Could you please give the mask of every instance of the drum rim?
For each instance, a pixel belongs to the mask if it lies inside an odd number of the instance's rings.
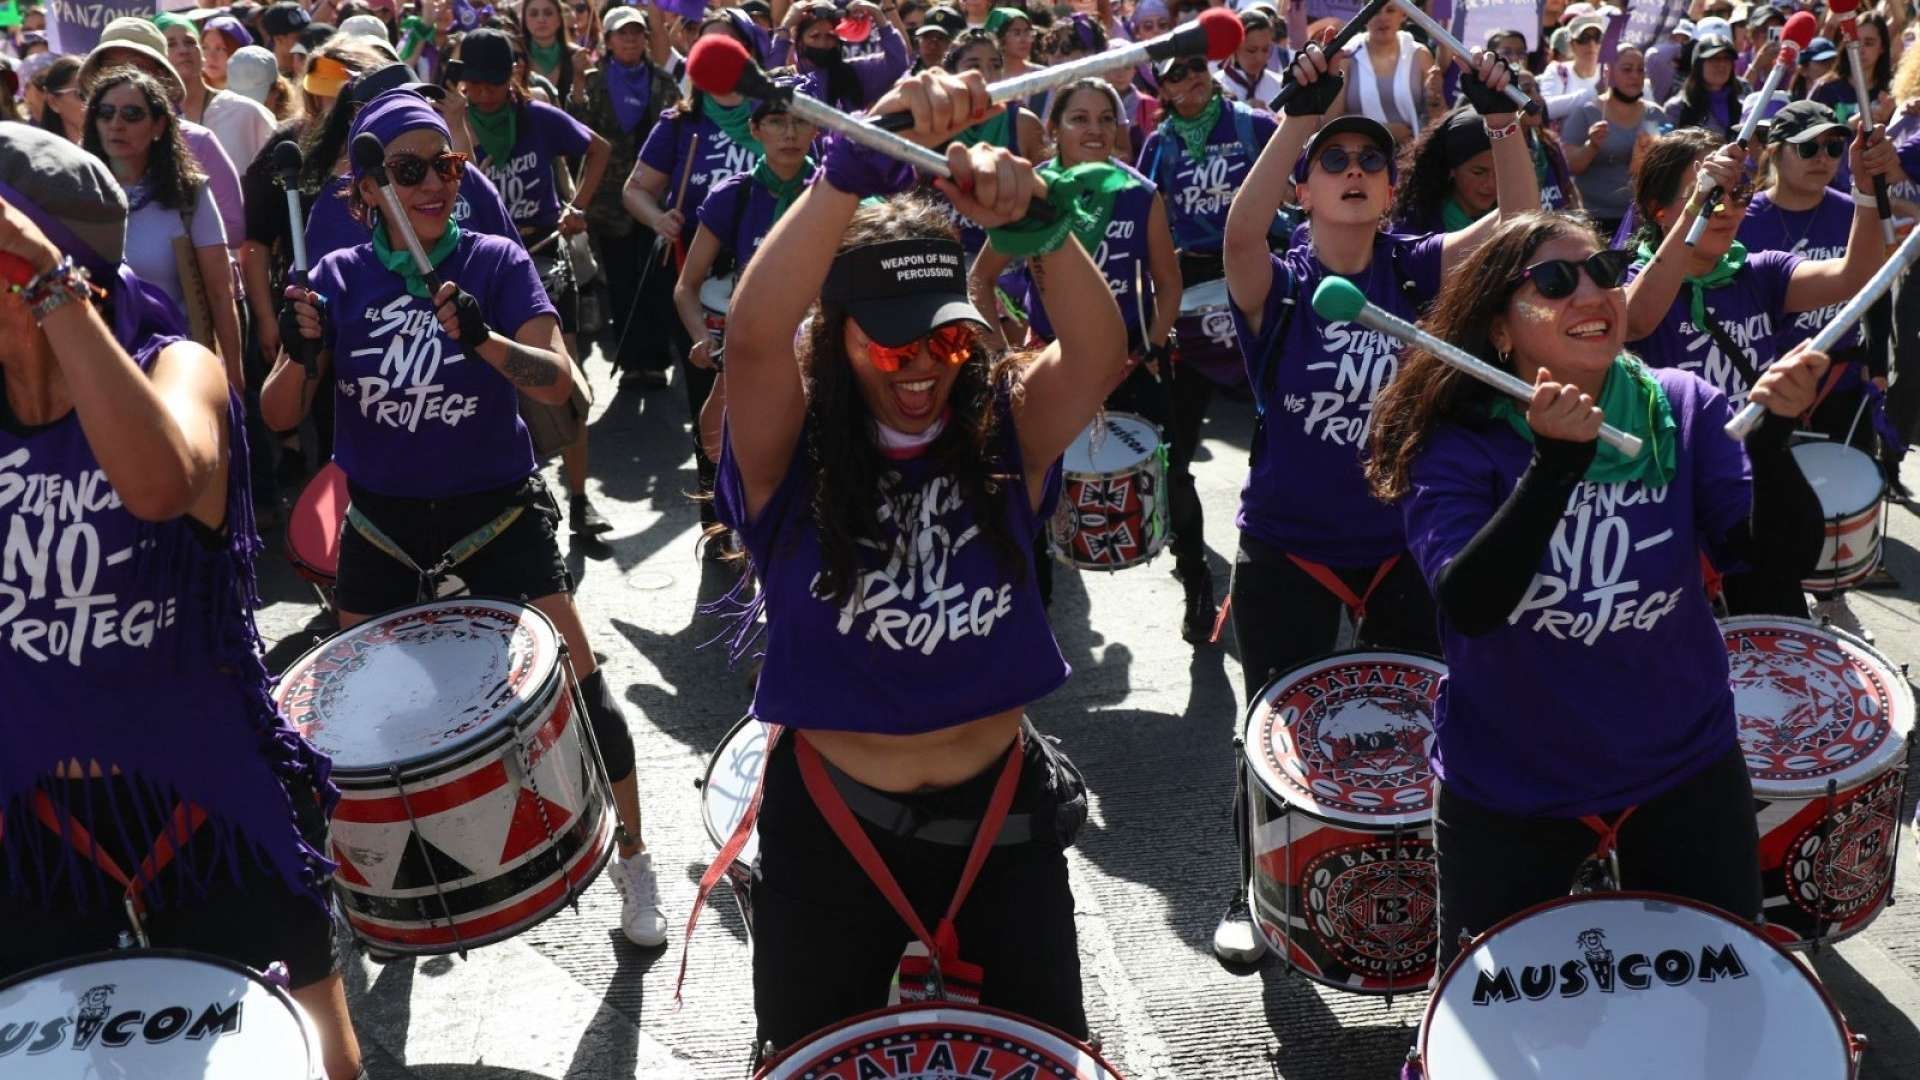
[[[397,769],[403,783],[430,782],[440,776],[463,768],[496,753],[551,717],[566,687],[557,674],[545,682],[526,708],[502,718],[502,722],[479,729],[474,738],[455,745],[447,753],[367,766],[335,766],[330,775],[343,791],[361,792],[368,791],[394,792],[393,770]]]
[[[1104,1080],[1125,1080],[1102,1054],[1088,1043],[1073,1037],[1044,1022],[991,1006],[950,1002],[910,1002],[871,1010],[831,1024],[809,1034],[761,1064],[749,1080],[771,1080],[774,1070],[788,1063],[796,1054],[823,1039],[861,1024],[889,1016],[920,1012],[936,1014],[955,1013],[991,1016],[1033,1029],[1060,1041],[1085,1055],[1108,1074]]]
[[[709,275],[695,291],[704,312],[723,317],[729,313],[731,297],[737,284],[733,274],[719,276]],[[725,293],[723,298],[729,303],[728,309],[717,309],[707,305],[707,287],[712,284],[717,290],[724,281]]]
[[[733,724],[708,756],[707,762],[702,774],[701,790],[701,817],[702,823],[716,852],[724,846],[728,838],[716,836],[710,819],[706,813],[706,793],[711,785],[711,780],[720,755],[732,742],[734,738],[752,722],[760,722],[764,728],[773,727],[750,712]],[[764,779],[764,758],[762,774]]]
[[[1355,647],[1323,654],[1285,672],[1277,673],[1249,700],[1241,719],[1241,759],[1251,779],[1272,797],[1289,806],[1340,825],[1391,827],[1397,825],[1415,825],[1432,820],[1438,777],[1433,777],[1435,788],[1424,811],[1359,817],[1319,805],[1305,805],[1288,797],[1289,788],[1283,784],[1277,791],[1262,774],[1263,761],[1254,756],[1253,726],[1259,706],[1266,702],[1277,684],[1308,668],[1361,655],[1384,654],[1428,660],[1437,665],[1443,683],[1448,675],[1448,669],[1443,656],[1417,650]]]
[[[317,656],[351,634],[430,607],[472,605],[512,609],[544,628],[554,645],[554,665],[552,671],[530,687],[523,706],[501,713],[494,723],[482,725],[461,738],[431,751],[373,765],[339,765],[336,758],[332,774],[345,778],[377,775],[385,777],[396,767],[406,777],[432,774],[417,771],[419,766],[436,763],[455,754],[463,761],[471,760],[470,754],[483,752],[494,747],[492,740],[502,740],[521,729],[527,716],[539,714],[552,686],[569,667],[565,642],[550,618],[533,606],[505,598],[484,596],[438,598],[392,609],[344,631],[337,632],[312,646],[287,666],[273,684],[272,700],[283,721],[313,742],[286,712],[283,694],[292,676]]]
[[[1823,796],[1830,780],[1842,792],[1875,780],[1904,759],[1916,725],[1916,702],[1913,690],[1901,668],[1873,645],[1843,630],[1807,619],[1783,616],[1743,615],[1716,620],[1724,643],[1728,628],[1789,626],[1802,631],[1827,636],[1866,654],[1879,665],[1894,705],[1887,719],[1892,738],[1885,740],[1878,755],[1864,757],[1837,772],[1800,782],[1768,781],[1764,790],[1755,782],[1755,796],[1760,798],[1793,799]]]
[[[1101,417],[1108,419],[1117,417],[1135,420],[1154,434],[1157,446],[1128,466],[1102,472],[1089,470],[1074,470],[1067,467],[1066,456],[1092,428],[1092,420],[1061,455],[1061,471],[1063,483],[1069,480],[1109,479],[1138,472],[1142,465],[1153,459],[1167,449],[1168,444],[1164,429],[1158,424],[1141,414],[1123,410],[1103,410]]]
[[[1711,904],[1676,895],[1644,890],[1623,890],[1614,892],[1561,896],[1536,904],[1499,921],[1460,949],[1434,985],[1423,1013],[1416,1044],[1421,1061],[1429,1064],[1428,1036],[1433,1018],[1453,977],[1466,963],[1478,947],[1494,935],[1523,920],[1552,909],[1594,901],[1649,901],[1691,908],[1718,918],[1738,928],[1788,961],[1813,989],[1836,1027],[1839,1049],[1851,1061],[1853,1032],[1822,982],[1787,948],[1776,942],[1759,927]]]
[[[1849,455],[1856,455],[1865,461],[1864,467],[1859,470],[1861,476],[1871,475],[1876,483],[1876,490],[1871,500],[1864,505],[1830,515],[1822,505],[1822,521],[1829,522],[1851,518],[1873,511],[1875,517],[1884,518],[1884,502],[1887,484],[1872,456],[1856,447],[1844,443],[1821,439],[1799,441],[1788,448],[1795,455],[1804,450],[1817,457],[1832,456],[1833,460],[1847,460]],[[1820,501],[1819,492],[1816,488],[1816,502]]]

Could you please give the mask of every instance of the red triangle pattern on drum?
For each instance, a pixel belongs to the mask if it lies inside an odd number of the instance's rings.
[[[1835,556],[1836,563],[1844,563],[1850,560],[1854,557],[1849,545],[1842,539],[1838,544]]]
[[[549,840],[549,828],[554,837],[563,832],[572,815],[567,810],[527,788],[521,787],[514,809],[511,824],[499,861],[504,866]],[[544,822],[540,809],[543,804],[547,812]]]
[[[336,873],[346,884],[367,888],[371,887],[369,881],[335,843],[331,845],[331,856],[338,866]]]

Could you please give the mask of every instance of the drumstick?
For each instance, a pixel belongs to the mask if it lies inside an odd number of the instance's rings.
[[[1332,322],[1355,322],[1431,352],[1439,359],[1468,375],[1520,401],[1531,402],[1535,389],[1533,385],[1369,303],[1359,289],[1344,278],[1329,275],[1316,289],[1312,301],[1316,313]],[[1642,449],[1642,439],[1604,423],[1599,434],[1600,439],[1629,457],[1638,457]]]
[[[272,156],[273,168],[284,189],[286,201],[292,254],[292,270],[303,283],[309,267],[304,236],[304,223],[299,190],[299,174],[303,165],[302,155],[297,144],[291,141],[284,141],[275,145]]]
[[[1744,118],[1735,140],[1742,150],[1747,149],[1754,135],[1767,103],[1771,101],[1787,70],[1796,64],[1800,51],[1809,44],[1815,32],[1816,24],[1812,14],[1802,11],[1787,19],[1779,45],[1779,58],[1769,72],[1755,105]],[[1685,237],[1687,247],[1695,246],[1713,216],[1702,211],[1694,220]],[[1723,194],[1716,185],[1708,197],[1709,202]]]
[[[1443,46],[1450,50],[1454,59],[1464,70],[1471,71],[1468,48],[1444,26],[1423,11],[1411,0],[1392,0],[1402,11],[1408,20],[1422,27],[1428,34],[1432,42]],[[1502,92],[1523,112],[1537,115],[1541,110],[1540,105],[1532,100],[1517,84],[1510,83]]]
[[[688,75],[696,87],[712,95],[739,93],[765,101],[783,104],[791,114],[822,128],[837,131],[860,144],[940,178],[951,180],[953,175],[944,156],[883,129],[867,119],[855,117],[787,87],[775,85],[739,42],[724,35],[709,35],[696,43],[688,58]],[[1026,216],[1041,223],[1056,220],[1059,212],[1041,196],[1035,196],[1028,206]]]
[[[1861,44],[1856,13],[1859,0],[1832,0],[1829,6],[1831,14],[1842,17],[1840,32],[1848,59],[1852,82],[1861,115],[1862,131],[1870,134],[1874,127],[1871,110],[1871,93],[1860,55]],[[1884,176],[1877,176],[1873,178],[1877,211],[1882,223],[1883,236],[1886,243],[1892,245],[1896,240],[1888,182]]]
[[[698,151],[700,133],[697,126],[690,137],[685,166],[682,170],[674,201],[673,208],[682,212],[683,218],[681,232],[684,233],[686,220],[689,216],[684,208],[687,187]],[[685,254],[684,236],[677,234],[673,241],[675,255],[676,267],[684,264]]]
[[[1139,42],[1065,63],[1040,68],[987,86],[991,105],[1019,101],[1066,86],[1082,78],[1101,75],[1175,57],[1204,55],[1210,61],[1222,61],[1238,50],[1244,38],[1244,29],[1232,10],[1209,8],[1191,23],[1147,41]],[[912,114],[902,111],[881,116],[874,122],[887,131],[902,131],[913,128]],[[1369,6],[1376,8],[1387,0],[1377,0]]]
[[[1136,258],[1134,269],[1134,296],[1137,314],[1140,323],[1143,347],[1149,355],[1144,365],[1156,383],[1161,382],[1161,377],[1151,358],[1150,327],[1147,317],[1144,295],[1142,266],[1140,261]]]
[[[1871,306],[1878,301],[1920,256],[1920,228],[1907,236],[1865,286],[1834,315],[1825,324],[1808,344],[1812,351],[1830,352],[1864,315]],[[1765,407],[1750,400],[1724,428],[1726,434],[1737,441],[1745,440],[1764,418]]]
[[[384,147],[379,138],[371,132],[363,132],[353,142],[351,150],[353,163],[357,169],[375,180],[384,210],[400,231],[408,251],[420,275],[429,281],[430,291],[438,287],[433,274],[433,267],[390,183],[384,163]]]

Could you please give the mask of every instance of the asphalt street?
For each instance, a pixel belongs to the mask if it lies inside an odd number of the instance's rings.
[[[712,856],[694,781],[751,698],[745,673],[729,669],[722,646],[702,647],[722,629],[696,610],[731,587],[733,572],[697,558],[698,514],[681,389],[619,394],[598,354],[588,368],[600,391],[592,433],[594,499],[616,527],[605,544],[570,546],[581,609],[611,683],[625,703],[637,747],[645,827],[673,932],[664,950],[638,950],[617,932],[618,897],[602,877],[578,905],[511,941],[457,956],[374,965],[352,952],[348,974],[356,1023],[374,1080],[550,1080],[745,1076],[753,1028],[748,946],[738,913],[719,891],[691,945],[683,1002],[673,998],[696,882]],[[1229,804],[1242,697],[1233,647],[1193,648],[1178,637],[1182,592],[1167,558],[1114,574],[1057,573],[1052,622],[1075,673],[1064,689],[1033,705],[1032,716],[1082,764],[1093,790],[1093,815],[1070,858],[1088,1013],[1106,1056],[1124,1078],[1390,1079],[1417,1033],[1427,995],[1361,996],[1327,989],[1269,962],[1257,970],[1227,970],[1207,946],[1234,872]],[[1920,871],[1908,826],[1894,905],[1865,933],[1820,953],[1811,962],[1854,1030],[1871,1040],[1862,1080],[1920,1077]],[[1252,426],[1247,405],[1216,401],[1195,468],[1221,589],[1236,541],[1232,521]],[[1920,652],[1920,511],[1890,506],[1887,561],[1906,589],[1855,595],[1854,606],[1896,663]],[[277,533],[263,562],[263,628],[277,670],[330,630],[312,590],[279,558]]]

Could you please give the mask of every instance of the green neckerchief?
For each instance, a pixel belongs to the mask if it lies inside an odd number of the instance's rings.
[[[476,143],[487,158],[487,163],[499,169],[506,169],[511,161],[513,149],[517,143],[517,131],[518,107],[510,103],[491,114],[475,109],[467,110],[467,119]]]
[[[951,141],[964,147],[968,147],[983,142],[995,147],[1009,147],[1009,126],[1012,122],[1013,110],[1009,109],[962,131]]]
[[[398,50],[401,61],[410,63],[420,51],[434,36],[434,26],[415,16],[407,16],[401,24],[403,35]]]
[[[764,149],[752,133],[751,126],[752,100],[744,98],[734,106],[722,105],[710,94],[700,90],[702,113],[714,122],[731,141],[737,145],[751,150],[755,155],[764,155]]]
[[[1605,380],[1598,403],[1608,423],[1643,440],[1643,452],[1634,459],[1601,441],[1584,479],[1596,483],[1623,483],[1637,480],[1653,490],[1665,487],[1676,473],[1676,423],[1666,394],[1643,363],[1625,353],[1615,358]],[[1519,403],[1503,395],[1494,402],[1493,415],[1503,417],[1530,444],[1536,438]]]
[[[1165,110],[1160,119],[1160,123],[1171,128],[1180,138],[1190,159],[1198,163],[1204,159],[1209,136],[1220,118],[1224,106],[1222,97],[1216,92],[1198,116],[1190,119],[1182,117],[1171,109]]]
[[[776,223],[804,190],[816,169],[815,161],[809,156],[803,162],[799,170],[791,180],[781,180],[763,157],[752,172],[752,179],[771,193],[775,200],[769,227]]]
[[[1059,184],[1065,184],[1073,195],[1071,229],[1089,255],[1097,253],[1107,234],[1107,227],[1113,215],[1118,194],[1134,185],[1132,179],[1122,170],[1109,162],[1088,162],[1065,168],[1055,159],[1042,165],[1038,172],[1051,188]]]
[[[380,264],[402,277],[410,294],[424,299],[430,297],[424,277],[419,273],[407,249],[396,250],[391,247],[382,221],[376,216],[372,233],[373,249]],[[456,221],[449,219],[445,230],[427,255],[429,264],[436,267],[453,251],[462,234]]]
[[[1469,227],[1479,220],[1461,204],[1455,196],[1449,195],[1441,204],[1441,222],[1444,232],[1456,232]]]
[[[1690,290],[1690,315],[1694,326],[1702,332],[1708,332],[1705,304],[1705,292],[1730,282],[1744,265],[1748,252],[1742,243],[1734,241],[1716,265],[1703,275],[1685,277],[1684,281]],[[1640,261],[1650,264],[1655,254],[1653,247],[1643,242],[1637,249],[1636,256]]]
[[[563,53],[563,46],[557,36],[551,45],[544,46],[529,40],[528,49],[535,70],[540,72],[557,71],[560,65]]]

